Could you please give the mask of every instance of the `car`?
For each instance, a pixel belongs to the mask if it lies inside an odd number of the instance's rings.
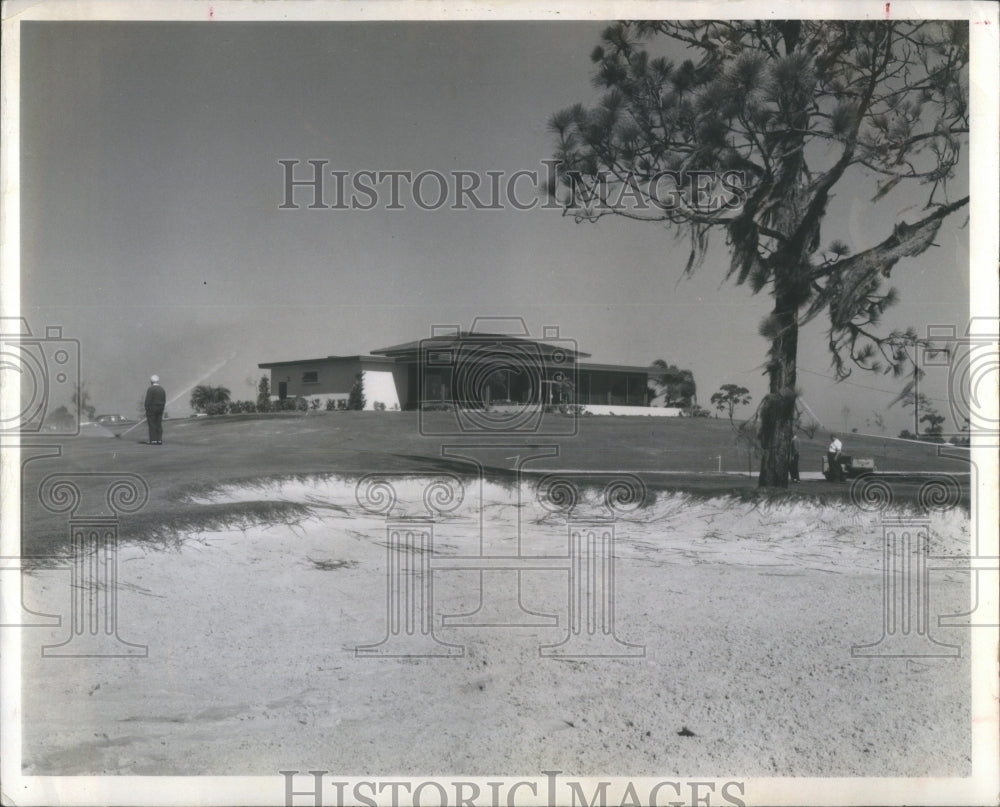
[[[96,417],[95,422],[103,426],[127,424],[134,422],[136,422],[120,414],[101,414]]]

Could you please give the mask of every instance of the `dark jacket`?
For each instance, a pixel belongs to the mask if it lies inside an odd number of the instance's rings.
[[[165,390],[159,385],[153,384],[148,387],[145,398],[144,405],[146,411],[158,411],[162,412],[165,408],[166,398]]]

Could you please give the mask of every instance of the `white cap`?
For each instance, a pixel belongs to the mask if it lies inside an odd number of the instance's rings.
[[[153,383],[158,383],[159,381],[159,376],[154,374],[150,377],[150,381]]]

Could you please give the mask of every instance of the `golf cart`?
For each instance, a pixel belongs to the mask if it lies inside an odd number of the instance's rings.
[[[841,454],[838,460],[841,471],[840,475],[842,479],[854,478],[863,474],[870,473],[876,471],[876,467],[874,458],[857,458],[847,455]],[[822,462],[822,473],[827,480],[831,480],[832,476],[827,455],[823,455]]]

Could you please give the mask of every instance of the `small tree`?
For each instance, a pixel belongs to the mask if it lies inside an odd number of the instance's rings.
[[[940,415],[933,407],[926,409],[924,414],[920,418],[920,422],[928,424],[924,432],[926,439],[932,442],[942,442],[943,425],[945,417]]]
[[[81,382],[78,388],[74,393],[71,400],[73,405],[90,421],[94,420],[96,416],[96,408],[91,403],[91,397],[85,383]]]
[[[720,390],[711,396],[710,401],[720,411],[724,411],[728,410],[728,416],[731,423],[733,422],[734,412],[736,406],[748,405],[751,401],[751,396],[747,388],[730,383],[721,386]]]
[[[880,433],[884,434],[886,430],[886,424],[882,412],[875,410],[873,412],[872,422],[879,431]]]
[[[734,438],[738,453],[745,452],[747,456],[748,466],[748,477],[752,477],[754,457],[759,456],[759,446],[757,436],[757,425],[754,419],[736,427],[735,437]]]
[[[351,410],[364,410],[366,403],[364,391],[363,374],[359,373],[355,377],[355,381],[349,393],[348,399],[347,408]]]
[[[76,420],[74,414],[70,412],[66,406],[62,405],[51,412],[46,419],[46,425],[59,430],[68,430],[74,427]]]
[[[192,391],[189,403],[193,411],[207,413],[211,409],[214,414],[223,414],[228,408],[223,406],[221,413],[219,405],[229,404],[231,393],[229,389],[222,386],[197,385]]]
[[[971,424],[970,419],[966,418],[960,429],[960,434],[955,436],[951,441],[956,445],[969,447],[971,444]]]
[[[257,412],[267,412],[271,410],[269,377],[267,375],[262,375],[257,386]]]
[[[665,404],[688,408],[696,402],[696,386],[693,374],[690,370],[684,370],[669,364],[662,359],[657,359],[652,363],[651,367],[656,369],[649,372],[650,385],[653,389],[656,396],[664,396]]]

